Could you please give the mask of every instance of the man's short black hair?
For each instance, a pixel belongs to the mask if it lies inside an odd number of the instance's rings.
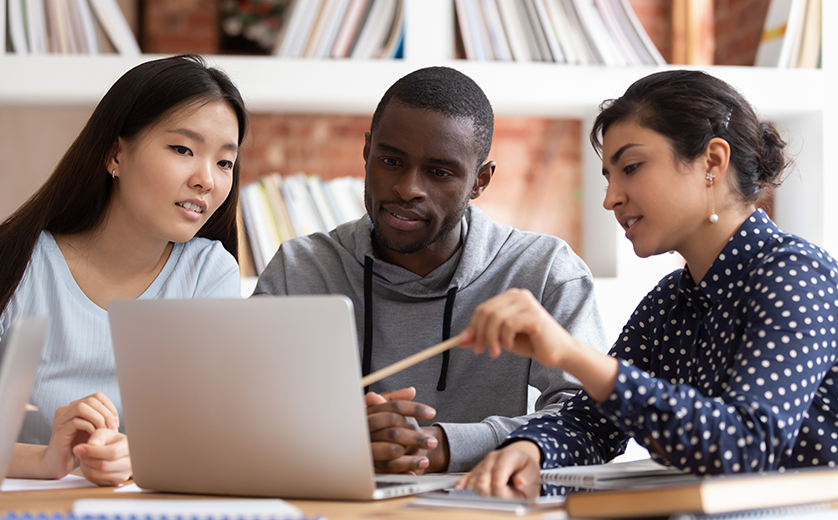
[[[484,163],[488,156],[492,142],[494,117],[490,102],[480,87],[470,78],[457,70],[447,67],[430,67],[417,70],[401,78],[388,89],[380,101],[373,115],[370,132],[373,132],[385,109],[392,99],[408,107],[433,110],[453,118],[467,118],[473,122],[475,151],[478,156],[478,167]]]

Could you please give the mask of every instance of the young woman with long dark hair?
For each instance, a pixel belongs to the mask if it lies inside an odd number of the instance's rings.
[[[119,432],[121,410],[107,314],[108,302],[118,298],[240,297],[240,279],[236,258],[237,236],[236,217],[239,177],[238,150],[246,131],[247,115],[240,93],[225,73],[206,65],[200,57],[188,55],[148,61],[129,70],[111,87],[43,187],[0,226],[0,348],[12,323],[19,315],[50,315],[51,327],[31,399],[38,411],[28,413],[13,458],[8,477],[59,478],[78,466],[88,479],[101,484],[113,484],[130,476],[127,438]]]

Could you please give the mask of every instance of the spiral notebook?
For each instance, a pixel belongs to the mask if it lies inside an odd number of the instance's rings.
[[[132,518],[148,520],[171,520],[175,519],[210,520],[304,520],[304,515],[300,509],[281,499],[221,499],[217,500],[143,499],[104,499],[84,499],[73,501],[73,516],[77,518],[100,518],[118,520],[127,520]]]
[[[670,482],[678,480],[695,480],[695,476],[682,472],[676,468],[662,465],[651,459],[643,459],[633,461],[580,466],[573,466],[542,470],[541,475],[541,481],[549,483],[588,489],[616,489],[665,481]]]
[[[183,519],[196,520],[326,520],[322,517],[305,517],[300,509],[280,499],[190,500],[166,499],[109,499],[83,499],[74,501],[72,513],[51,515],[26,513],[22,514],[9,513],[0,518],[2,520],[169,520]]]

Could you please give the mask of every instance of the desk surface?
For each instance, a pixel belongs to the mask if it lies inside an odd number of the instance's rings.
[[[418,520],[426,520],[431,518],[435,520],[472,520],[488,518],[541,518],[541,513],[519,517],[509,513],[485,512],[457,509],[429,509],[407,508],[403,506],[411,500],[411,497],[367,502],[349,502],[327,501],[287,500],[302,510],[304,514],[311,517],[324,516],[329,520],[360,520],[364,519],[387,520],[391,519]],[[205,499],[213,497],[193,495],[142,493],[114,493],[114,488],[81,488],[44,491],[24,491],[0,492],[0,508],[1,512],[63,514],[71,512],[74,500],[83,498],[152,499]]]

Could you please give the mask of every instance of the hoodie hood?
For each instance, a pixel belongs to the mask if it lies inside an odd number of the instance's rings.
[[[338,227],[334,233],[335,238],[346,250],[352,254],[359,264],[364,265],[367,257],[373,258],[373,271],[376,280],[384,289],[411,299],[434,299],[446,297],[448,291],[453,287],[463,290],[476,281],[501,251],[502,247],[514,230],[510,227],[493,222],[490,217],[476,206],[469,204],[461,220],[461,239],[463,246],[448,260],[426,276],[422,277],[406,269],[380,260],[375,253],[372,244],[372,224],[368,215],[348,225]]]
[[[476,206],[469,204],[461,220],[460,232],[462,245],[454,255],[424,278],[402,267],[378,260],[372,245],[372,222],[367,214],[350,226],[339,227],[336,231],[338,241],[354,254],[356,260],[364,265],[364,341],[362,357],[362,373],[365,377],[371,372],[374,319],[373,285],[377,283],[389,299],[422,299],[431,300],[445,298],[444,312],[442,316],[442,336],[439,341],[450,339],[453,310],[458,291],[475,281],[499,252],[513,228],[505,226],[505,233],[489,233],[490,228],[499,226]],[[443,352],[437,391],[444,391],[447,385],[447,374],[450,361],[450,351]],[[473,244],[480,244],[486,247],[469,246]]]

